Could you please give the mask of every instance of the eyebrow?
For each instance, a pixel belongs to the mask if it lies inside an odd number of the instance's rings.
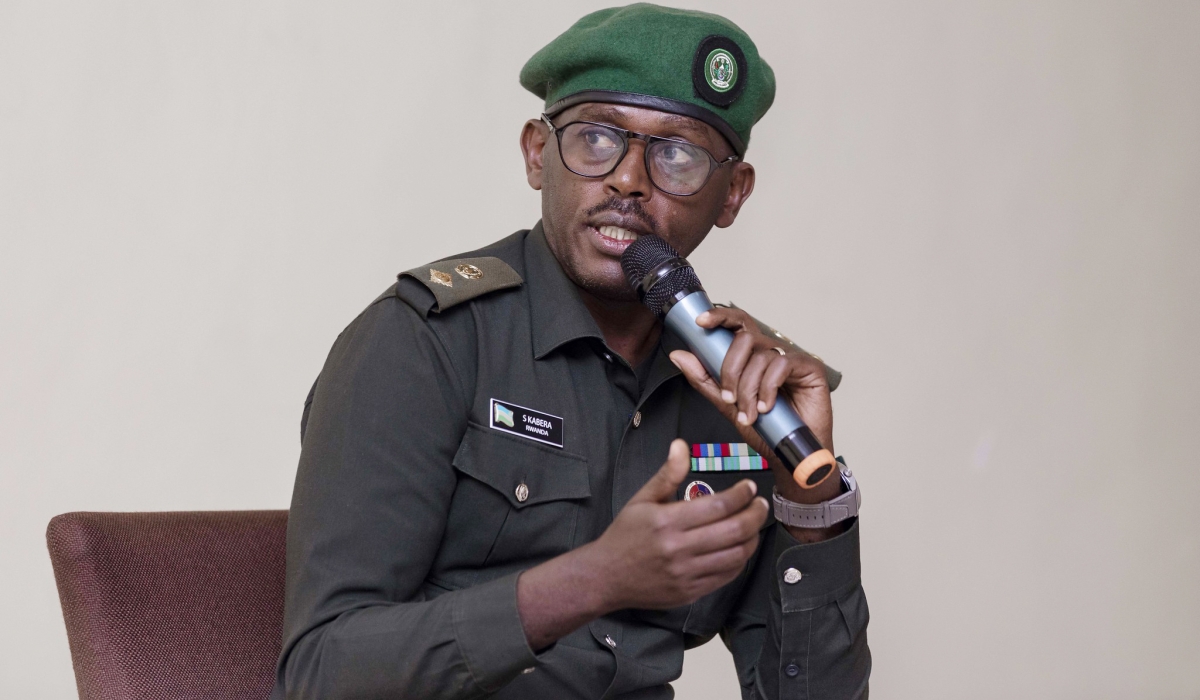
[[[680,115],[663,113],[662,117],[669,127],[678,132],[685,132],[694,136],[707,136],[707,132],[693,119]],[[618,110],[611,107],[602,106],[588,107],[580,111],[578,119],[595,120],[611,122],[615,125],[624,115]]]

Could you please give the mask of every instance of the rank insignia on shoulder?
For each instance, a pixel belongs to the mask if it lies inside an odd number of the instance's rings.
[[[563,418],[536,411],[508,402],[491,398],[490,403],[490,428],[560,448],[563,448]]]
[[[693,443],[692,448],[691,471],[698,472],[760,471],[770,469],[766,459],[745,443]]]
[[[521,286],[523,282],[522,278],[510,265],[496,257],[473,257],[444,260],[403,272],[398,277],[409,277],[423,285],[434,297],[433,302],[426,305],[420,310],[424,316],[430,309],[439,313],[457,305],[498,291]]]
[[[475,265],[464,263],[456,266],[455,270],[462,278],[472,280],[481,279],[484,275],[483,271]]]

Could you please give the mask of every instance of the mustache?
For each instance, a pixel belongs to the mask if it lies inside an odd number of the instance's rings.
[[[657,232],[657,224],[653,216],[648,213],[640,201],[613,196],[589,209],[584,213],[588,216],[593,216],[602,212],[611,211],[636,218],[646,226],[652,234]]]

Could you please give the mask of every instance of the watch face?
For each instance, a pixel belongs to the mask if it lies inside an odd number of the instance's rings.
[[[852,492],[856,494],[855,498],[858,499],[858,487],[857,482],[851,470],[843,464],[839,462],[840,475],[847,493]]]

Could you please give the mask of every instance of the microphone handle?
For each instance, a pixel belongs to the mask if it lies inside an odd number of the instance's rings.
[[[791,472],[795,481],[803,488],[810,489],[824,482],[835,470],[836,463],[832,454],[824,448],[782,395],[770,411],[758,415],[754,428]],[[697,290],[677,301],[665,316],[665,324],[682,338],[712,377],[719,382],[721,367],[735,334],[727,328],[703,329],[694,321],[700,314],[714,307],[704,290]]]

